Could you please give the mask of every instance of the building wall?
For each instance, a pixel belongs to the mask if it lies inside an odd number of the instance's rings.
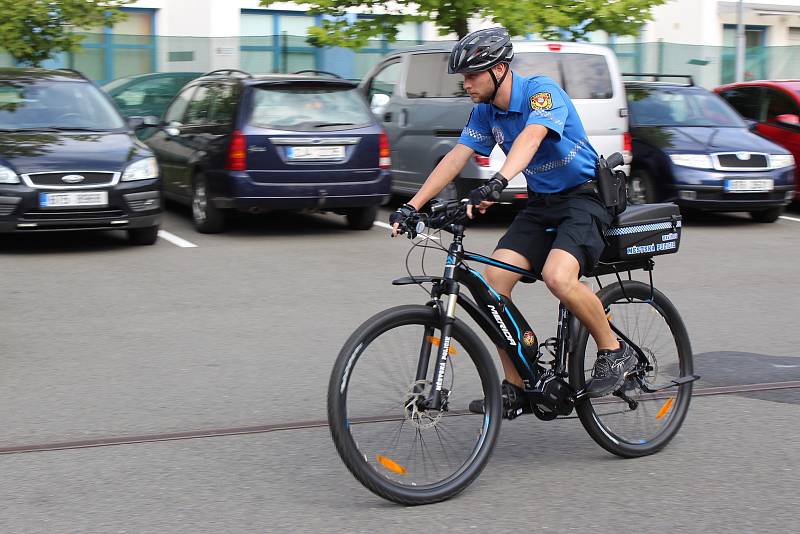
[[[653,9],[654,20],[644,26],[642,40],[648,42],[661,40],[674,43],[721,46],[725,45],[723,30],[725,24],[737,24],[737,1],[706,0],[671,0],[666,3]],[[744,0],[744,20],[745,25],[767,27],[765,46],[790,46],[790,27],[800,27],[800,0]]]

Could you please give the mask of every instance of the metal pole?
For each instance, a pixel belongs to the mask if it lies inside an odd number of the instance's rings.
[[[740,82],[744,80],[745,52],[745,30],[743,20],[743,0],[739,0],[737,10],[736,47],[735,70],[735,81]]]

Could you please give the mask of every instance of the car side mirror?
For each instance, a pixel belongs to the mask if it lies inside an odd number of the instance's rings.
[[[390,101],[390,96],[385,94],[377,93],[372,96],[370,107],[373,113],[377,115],[381,115]]]
[[[160,121],[158,117],[152,116],[132,116],[127,119],[127,123],[129,127],[133,130],[137,130],[145,128],[153,127],[157,127],[160,125]]]
[[[782,114],[775,117],[775,121],[778,123],[795,126],[800,125],[800,116],[793,114]]]
[[[755,131],[758,125],[758,121],[757,121],[750,119],[744,118],[744,121],[749,131]]]

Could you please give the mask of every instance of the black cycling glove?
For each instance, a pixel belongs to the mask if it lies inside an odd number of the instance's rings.
[[[399,224],[399,229],[401,233],[408,231],[411,234],[415,230],[407,226],[408,219],[414,217],[418,213],[415,207],[407,203],[400,207],[389,216],[389,225]]]
[[[495,202],[500,199],[500,194],[504,188],[508,185],[508,180],[499,173],[496,173],[493,178],[480,187],[474,189],[469,193],[468,200],[470,205],[478,206],[483,201],[490,201]]]

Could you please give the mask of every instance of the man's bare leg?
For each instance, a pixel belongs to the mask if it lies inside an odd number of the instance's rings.
[[[486,269],[485,274],[486,279],[493,289],[505,297],[509,298],[514,287],[522,277],[518,274],[496,267],[491,266]],[[530,271],[530,263],[525,257],[518,253],[509,249],[497,249],[492,255],[493,259],[507,263]],[[523,382],[506,351],[498,347],[498,351],[505,375],[507,381],[521,388],[523,387]]]
[[[598,349],[604,349],[615,350],[619,348],[619,342],[610,327],[602,304],[598,297],[586,286],[579,281],[580,265],[577,259],[569,252],[559,249],[551,249],[542,272],[543,279],[548,288],[588,329],[596,342]]]

